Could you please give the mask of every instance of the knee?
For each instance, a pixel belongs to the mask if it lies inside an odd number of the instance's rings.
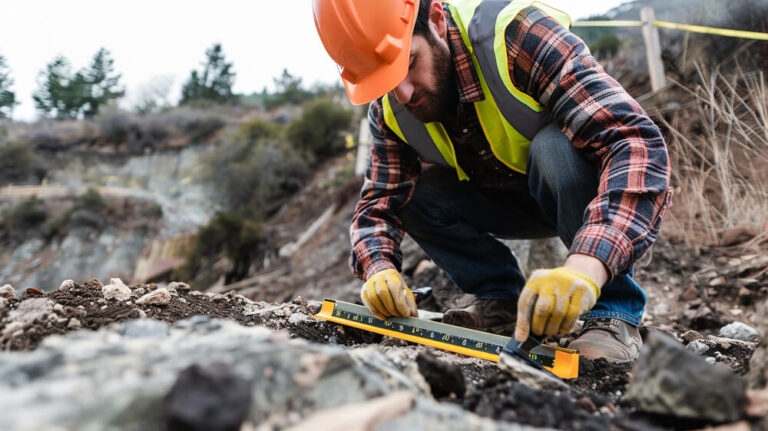
[[[544,188],[549,192],[562,196],[582,195],[586,192],[595,195],[597,188],[598,172],[596,166],[588,160],[582,152],[573,147],[572,143],[555,124],[551,123],[541,130],[534,138],[531,143],[528,164],[529,185],[534,196]]]

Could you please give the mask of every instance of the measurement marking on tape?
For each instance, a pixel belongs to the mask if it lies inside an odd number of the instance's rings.
[[[427,340],[434,340],[451,345],[458,346],[492,354],[499,355],[509,339],[505,337],[499,337],[504,344],[495,344],[479,340],[469,336],[454,335],[436,330],[431,330],[413,325],[396,322],[392,320],[382,320],[374,316],[365,315],[355,311],[350,311],[344,310],[337,302],[332,314],[335,317],[352,322],[360,322],[373,327],[384,329],[394,330],[400,333],[407,334]]]

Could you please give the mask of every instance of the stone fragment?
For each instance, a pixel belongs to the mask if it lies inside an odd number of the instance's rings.
[[[193,365],[181,371],[176,381],[165,399],[166,409],[167,430],[171,431],[194,430],[238,430],[245,419],[251,402],[251,382],[237,375],[231,367],[223,364],[216,364],[206,367]]]
[[[333,429],[353,431],[378,429],[378,425],[395,417],[402,415],[410,410],[414,400],[414,395],[408,391],[400,391],[361,403],[356,403],[320,411],[312,414],[296,425],[288,429],[288,431],[314,431],[326,429]]]
[[[6,284],[1,287],[0,288],[0,298],[4,298],[9,300],[13,300],[18,299],[15,292],[14,288],[10,284]]]
[[[768,342],[763,341],[757,348],[750,359],[748,379],[750,383],[750,387],[756,389],[760,389],[768,387]],[[761,334],[763,340],[768,340],[768,300],[764,300],[756,309],[755,318],[758,333]]]
[[[150,292],[140,298],[136,301],[136,304],[143,305],[150,305],[165,306],[169,304],[171,300],[171,296],[169,292],[165,289],[157,289]]]
[[[719,336],[742,341],[757,342],[760,340],[760,336],[755,329],[741,322],[733,322],[722,327],[719,332]]]
[[[535,389],[558,391],[568,390],[569,387],[562,381],[550,373],[544,370],[537,369],[521,360],[516,358],[509,354],[502,352],[498,365],[500,369],[506,371],[519,381],[524,384]]]
[[[68,291],[75,288],[76,286],[73,280],[69,279],[67,279],[62,282],[59,287],[59,290],[64,291]]]
[[[656,332],[650,332],[646,338],[632,378],[628,386],[626,399],[640,410],[657,414],[687,418],[717,423],[734,422],[744,417],[745,395],[746,384],[743,380],[724,367],[709,364],[702,358],[684,348],[672,338]]]
[[[68,321],[67,328],[70,329],[78,329],[82,327],[81,323],[78,319],[74,318],[70,318],[69,323]]]
[[[699,291],[694,285],[690,285],[683,293],[681,296],[682,299],[686,301],[691,301],[697,298],[699,298]]]
[[[696,339],[688,344],[685,348],[699,355],[704,355],[710,350],[710,346],[704,342],[700,339]]]
[[[681,337],[686,343],[690,343],[695,340],[698,340],[704,338],[702,334],[696,331],[692,330],[687,331],[681,335]]]
[[[137,296],[141,296],[145,294],[146,292],[146,290],[142,287],[138,287],[140,288],[136,288],[133,292],[133,294]]]
[[[424,377],[430,387],[432,394],[435,398],[443,398],[453,395],[457,397],[463,397],[466,391],[466,387],[462,370],[458,365],[439,360],[432,354],[426,352],[422,352],[417,355],[416,361],[419,371]]]
[[[188,284],[183,282],[174,281],[168,284],[168,289],[174,289],[180,292],[190,291],[190,287]]]
[[[36,298],[45,297],[45,293],[38,289],[33,287],[27,287],[23,292],[21,296],[21,300],[23,301],[29,298]]]
[[[131,298],[132,292],[129,287],[124,284],[118,279],[112,279],[112,283],[103,287],[102,289],[102,293],[106,299],[114,299],[120,301],[125,301]],[[116,280],[119,282],[117,283],[113,282]]]

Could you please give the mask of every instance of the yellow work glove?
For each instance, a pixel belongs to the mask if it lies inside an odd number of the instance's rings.
[[[379,318],[385,320],[389,317],[399,317],[418,316],[418,312],[414,296],[410,289],[407,287],[398,271],[394,269],[387,269],[378,272],[371,276],[363,286],[361,293],[361,297],[364,304]]]
[[[515,333],[516,340],[523,341],[527,339],[531,331],[537,335],[554,335],[558,333],[567,333],[571,331],[579,317],[591,309],[595,304],[600,294],[600,288],[593,279],[577,271],[562,266],[555,269],[540,269],[533,272],[529,278],[521,293],[518,303],[517,321]]]

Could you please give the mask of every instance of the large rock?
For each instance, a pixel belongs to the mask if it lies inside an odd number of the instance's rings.
[[[719,332],[720,337],[728,338],[742,341],[757,342],[760,340],[760,336],[755,329],[741,322],[733,322],[722,327]]]
[[[766,301],[758,307],[756,314],[756,322],[759,322],[756,329],[763,341],[754,353],[750,361],[750,370],[748,375],[748,379],[751,387],[759,389],[764,388],[768,385],[768,342],[765,340],[768,340],[768,301]]]
[[[627,399],[640,410],[653,413],[714,422],[735,422],[744,416],[746,382],[723,366],[709,364],[699,356],[686,349],[675,340],[657,332],[650,332],[643,347],[627,391]]]
[[[460,430],[477,427],[481,429],[525,429],[514,425],[499,424],[456,408],[437,403],[429,396],[429,390],[413,361],[398,362],[378,348],[347,350],[338,346],[312,344],[262,327],[245,327],[233,322],[196,316],[180,322],[166,330],[151,322],[139,321],[121,323],[96,331],[81,331],[65,336],[49,336],[33,352],[0,352],[0,403],[3,407],[0,429],[27,430],[50,429],[164,429],[200,420],[199,413],[184,408],[185,400],[193,399],[202,408],[219,405],[210,395],[228,384],[238,392],[230,401],[231,414],[208,417],[219,425],[228,425],[241,420],[236,412],[248,411],[245,422],[279,428],[296,425],[314,412],[366,401],[399,391],[408,391],[416,400],[404,416],[387,416],[380,429],[397,429],[396,424],[427,424],[427,429]],[[204,382],[189,377],[204,375]],[[182,370],[188,370],[186,377],[178,378]],[[249,398],[247,409],[240,405]]]

